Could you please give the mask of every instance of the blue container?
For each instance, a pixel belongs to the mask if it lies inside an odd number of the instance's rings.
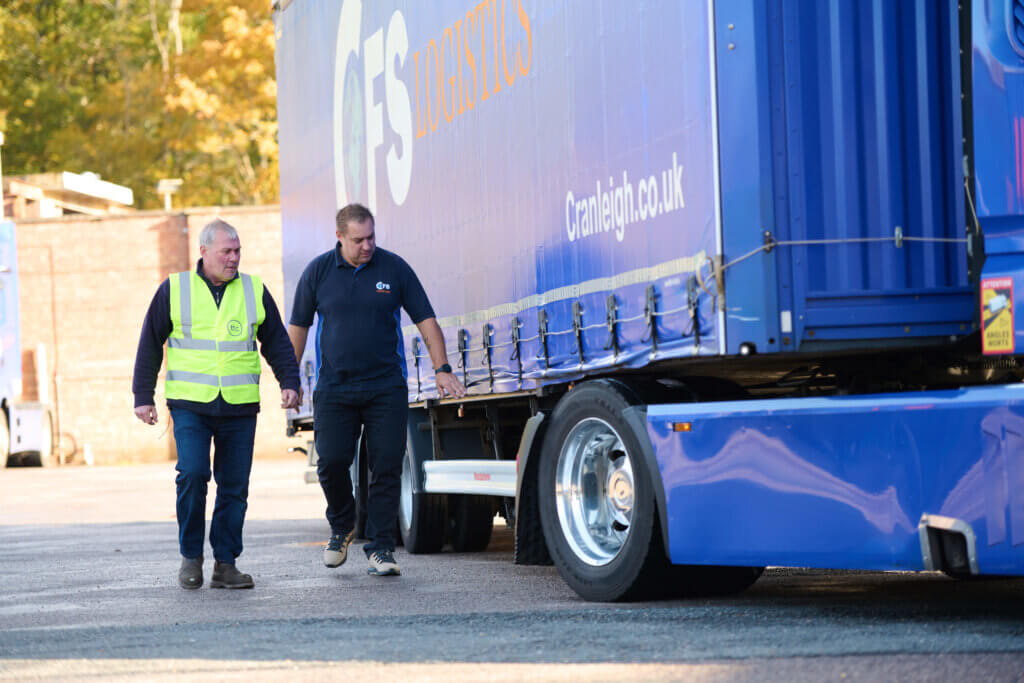
[[[766,230],[774,240],[798,242],[770,255],[762,253],[726,271],[727,350],[734,353],[743,342],[754,343],[759,351],[841,349],[964,334],[971,330],[975,306],[967,278],[960,108],[960,81],[956,3],[912,2],[884,3],[757,2],[724,0],[716,4],[719,107],[726,262],[763,245]]]
[[[352,200],[367,204],[377,215],[378,245],[404,256],[423,280],[446,336],[452,361],[477,393],[505,392],[673,358],[735,355],[745,343],[761,353],[843,351],[949,341],[973,330],[977,300],[968,282],[957,13],[955,2],[831,2],[720,0],[716,2],[499,0],[485,5],[448,0],[426,3],[307,0],[286,5],[276,16],[286,303],[307,261],[334,244],[334,212]],[[405,320],[404,343],[411,400],[434,396],[432,371],[415,327]]]
[[[1020,309],[1024,291],[1024,140],[1024,4],[1016,0],[972,4],[973,24],[975,30],[972,78],[975,109],[984,113],[984,127],[976,125],[976,189],[978,222],[985,235],[986,260],[980,286],[980,298],[983,351],[987,354],[1019,354],[1024,347],[1024,310]]]

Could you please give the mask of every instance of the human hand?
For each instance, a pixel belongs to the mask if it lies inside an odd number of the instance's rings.
[[[297,392],[291,389],[283,389],[281,393],[282,400],[281,407],[285,409],[296,409],[299,407],[301,400],[301,390]]]
[[[157,424],[158,420],[158,414],[154,405],[145,405],[135,407],[134,410],[135,416],[140,420],[146,424],[153,425]]]
[[[466,395],[466,388],[458,378],[453,373],[443,372],[436,372],[435,379],[439,394],[442,397],[450,396],[451,397],[462,397]]]

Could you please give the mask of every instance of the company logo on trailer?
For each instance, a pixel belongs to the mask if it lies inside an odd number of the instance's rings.
[[[413,140],[412,114],[408,89],[396,71],[405,64],[408,47],[405,19],[400,11],[393,12],[386,28],[378,28],[365,39],[361,36],[363,0],[345,0],[339,18],[335,63],[333,124],[336,198],[339,207],[354,201],[365,201],[374,212],[378,200],[376,151],[385,143],[384,106],[374,96],[374,82],[382,75],[388,124],[399,140],[390,145],[385,160],[389,194],[396,205],[403,204],[408,194],[412,168]]]
[[[412,172],[414,141],[433,134],[458,117],[467,116],[521,82],[531,72],[532,56],[532,24],[523,0],[473,0],[464,14],[460,13],[437,27],[411,55],[405,19],[401,11],[393,11],[385,27],[366,27],[373,32],[364,37],[362,31],[364,0],[345,0],[339,16],[335,62],[333,131],[337,206],[363,200],[376,213],[378,201],[378,152],[386,148],[384,163],[389,194],[395,205],[402,205],[408,197]],[[410,93],[415,91],[415,134],[413,108]],[[383,84],[383,102],[375,95]]]

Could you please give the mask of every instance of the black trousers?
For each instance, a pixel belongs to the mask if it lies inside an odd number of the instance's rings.
[[[368,457],[368,478],[366,534],[370,542],[363,548],[367,555],[376,550],[394,550],[396,544],[395,533],[401,485],[401,468],[406,446],[408,415],[407,390],[404,385],[381,390],[349,392],[315,391],[313,397],[315,441],[318,458],[318,476],[327,502],[326,515],[333,534],[346,534],[354,528],[355,510],[350,472],[361,429],[366,440]]]

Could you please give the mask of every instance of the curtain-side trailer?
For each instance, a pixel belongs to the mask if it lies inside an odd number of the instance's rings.
[[[1024,285],[1024,10],[1018,0],[881,2],[774,0],[594,0],[440,0],[431,3],[294,0],[275,9],[282,211],[286,301],[308,260],[334,244],[334,213],[352,201],[374,210],[378,244],[401,255],[416,270],[434,304],[454,366],[470,390],[464,399],[438,399],[425,347],[407,318],[401,324],[411,412],[399,525],[409,552],[485,548],[496,511],[514,527],[516,563],[554,563],[571,588],[591,600],[733,592],[752,584],[765,566],[944,571],[954,576],[1024,574],[1024,386],[1015,342],[1024,332],[1014,296]],[[310,401],[319,360],[315,343],[303,360],[307,402],[288,419],[291,432],[312,429]],[[366,466],[357,463],[352,481],[365,497]]]

